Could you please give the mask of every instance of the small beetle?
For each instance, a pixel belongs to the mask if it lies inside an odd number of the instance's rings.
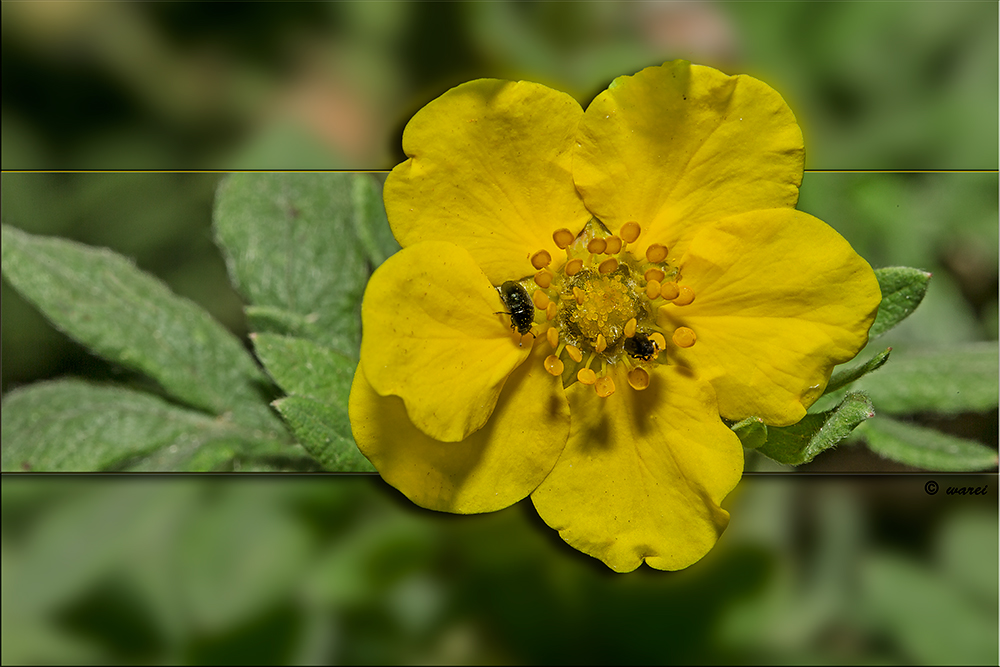
[[[525,288],[517,282],[508,280],[503,283],[499,289],[501,297],[508,311],[499,311],[495,314],[508,314],[511,318],[511,330],[515,329],[522,335],[529,333],[534,321],[534,305]]]
[[[646,334],[638,332],[631,338],[626,338],[624,344],[624,350],[631,357],[648,361],[657,351],[657,346],[655,342],[650,340]]]

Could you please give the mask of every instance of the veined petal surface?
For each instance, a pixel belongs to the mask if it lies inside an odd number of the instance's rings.
[[[453,244],[434,241],[406,247],[383,263],[371,276],[362,305],[363,336],[361,346],[361,360],[369,383],[378,394],[400,396],[414,425],[433,439],[455,442],[464,438],[488,421],[504,383],[511,371],[526,359],[531,347],[518,345],[500,311],[505,309],[499,294],[466,250]]]
[[[590,104],[581,123],[573,165],[574,180],[588,208],[616,234],[624,222],[638,221],[643,231],[635,246],[640,256],[652,242],[668,246],[671,259],[680,258],[694,234],[705,224],[730,215],[762,208],[795,207],[803,171],[804,150],[801,132],[790,109],[778,93],[762,82],[746,75],[728,76],[712,68],[676,61],[657,67],[650,67],[632,76],[619,77]]]
[[[571,173],[571,149],[575,145],[577,125],[584,112],[571,96],[534,83],[480,79],[458,86],[425,106],[411,120],[403,133],[403,148],[409,159],[396,167],[386,180],[384,196],[389,222],[398,241],[404,246],[427,240],[449,241],[466,248],[492,283],[499,284],[508,279],[519,279],[534,272],[528,258],[539,249],[547,249],[553,257],[558,255],[551,233],[560,228],[569,228],[575,235],[591,217],[575,188]]]
[[[606,398],[599,397],[592,387],[576,383],[567,388],[572,417],[569,441],[551,473],[531,496],[540,517],[570,545],[601,560],[618,573],[632,571],[645,560],[651,567],[667,570],[683,569],[703,557],[714,545],[730,520],[719,504],[741,479],[744,454],[738,438],[719,418],[712,389],[707,383],[694,379],[683,369],[664,365],[654,371],[651,386],[640,392],[631,391],[621,364],[613,377],[618,391]]]
[[[676,363],[687,365],[716,388],[721,416],[734,420],[757,415],[769,424],[786,425],[797,422],[825,388],[833,366],[853,358],[865,344],[882,296],[872,269],[835,230],[814,217],[794,209],[772,209],[733,216],[700,231],[679,264],[683,283],[694,289],[695,301],[687,306],[666,305],[659,310],[659,322],[664,328],[689,327],[697,334],[697,342],[689,349],[670,348]]]
[[[351,391],[349,407],[353,434],[360,449],[372,462],[386,481],[423,508],[458,513],[474,513],[500,510],[526,497],[549,472],[566,442],[570,421],[568,404],[560,380],[547,373],[543,368],[544,346],[538,346],[527,362],[513,372],[505,385],[489,423],[460,442],[439,442],[429,437],[412,424],[400,399],[394,396],[381,396],[372,389],[359,365]]]

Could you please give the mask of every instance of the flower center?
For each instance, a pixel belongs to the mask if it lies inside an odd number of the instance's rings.
[[[651,245],[642,257],[636,257],[627,247],[639,237],[639,223],[627,222],[616,236],[595,218],[576,237],[567,228],[556,231],[553,236],[556,245],[566,253],[566,261],[554,263],[549,251],[541,250],[531,257],[532,264],[538,271],[532,278],[522,281],[536,310],[544,312],[543,332],[554,352],[545,359],[545,368],[551,375],[562,376],[565,386],[577,382],[592,386],[603,398],[615,392],[614,381],[607,371],[618,364],[626,365],[628,382],[635,390],[646,389],[650,381],[649,371],[656,363],[668,363],[666,352],[674,353],[694,345],[697,336],[690,328],[680,327],[669,334],[674,347],[668,349],[667,334],[656,323],[658,308],[668,305],[682,307],[694,302],[694,293],[689,286],[678,285],[679,270],[667,260],[668,249],[658,244]],[[519,326],[519,340],[523,345],[525,333]]]

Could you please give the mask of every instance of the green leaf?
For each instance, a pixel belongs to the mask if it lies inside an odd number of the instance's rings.
[[[945,434],[925,427],[881,416],[868,422],[858,432],[867,443],[871,450],[888,459],[927,470],[947,472],[967,472],[988,470],[997,466],[998,460],[997,451],[977,442]]]
[[[96,249],[62,239],[36,237],[5,225],[2,229],[2,271],[7,280],[61,330],[106,359],[140,371],[155,379],[167,393],[186,403],[218,415],[233,412],[241,421],[273,431],[283,430],[262,396],[269,383],[240,342],[197,305],[170,292],[162,282],[138,269],[125,258],[105,249]]]
[[[215,469],[239,454],[293,454],[290,444],[269,440],[267,435],[232,422],[173,405],[158,397],[121,387],[97,385],[77,380],[62,380],[35,384],[9,393],[3,401],[2,438],[2,471],[89,472],[123,468],[157,471],[206,471]]]
[[[301,396],[291,396],[277,400],[273,404],[291,427],[296,436],[308,452],[314,456],[326,470],[340,472],[375,472],[374,468],[361,453],[358,449],[351,434],[350,423],[346,409]]]
[[[357,178],[353,180],[354,220],[355,231],[372,265],[377,267],[400,248],[390,229],[382,199],[382,184],[374,178]]]
[[[842,402],[835,409],[815,414],[807,414],[799,423],[785,427],[767,427],[767,442],[757,448],[761,453],[783,464],[798,465],[809,462],[818,454],[834,446],[849,435],[857,425],[874,416],[872,403],[864,393],[847,393]]]
[[[888,348],[873,357],[867,362],[859,366],[853,368],[840,370],[833,374],[824,392],[824,395],[834,392],[870,373],[881,367],[888,359],[892,348]]]
[[[737,435],[740,439],[743,446],[749,449],[755,449],[764,444],[767,440],[768,428],[759,417],[750,417],[731,426],[731,428]]]
[[[251,322],[259,331],[295,335],[308,338],[356,359],[360,342],[360,303],[369,272],[367,257],[380,246],[374,235],[367,244],[358,239],[357,229],[370,228],[374,195],[357,181],[373,181],[372,175],[341,173],[237,173],[225,179],[219,187],[214,214],[215,234],[226,258],[231,279],[250,304],[258,310]]]
[[[855,388],[867,392],[880,411],[892,414],[901,414],[923,411],[947,413],[988,410],[998,406],[998,367],[1000,363],[996,341],[981,343],[974,343],[921,353],[899,353],[878,373],[864,377],[856,383]]]
[[[911,314],[921,302],[928,287],[931,273],[908,267],[889,267],[875,270],[882,295],[882,299],[876,319],[869,332],[869,338],[874,338],[890,330]]]
[[[357,362],[335,351],[304,339],[280,336],[272,334],[251,334],[256,353],[268,372],[283,390],[290,395],[299,395],[346,409],[347,401]]]

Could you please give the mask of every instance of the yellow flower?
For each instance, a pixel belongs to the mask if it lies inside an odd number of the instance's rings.
[[[802,134],[782,97],[758,80],[676,61],[616,80],[584,111],[570,96],[534,83],[478,79],[452,89],[420,110],[405,128],[402,145],[409,159],[392,170],[383,194],[391,227],[403,249],[374,272],[364,297],[361,359],[351,392],[350,417],[357,444],[388,482],[424,508],[463,513],[494,511],[530,496],[538,512],[569,544],[622,572],[646,562],[655,569],[681,569],[710,551],[730,519],[720,503],[741,478],[743,461],[741,443],[722,420],[758,416],[771,425],[795,424],[823,391],[833,366],[850,359],[864,346],[881,296],[873,272],[842,237],[821,221],[795,209],[803,168]]]

